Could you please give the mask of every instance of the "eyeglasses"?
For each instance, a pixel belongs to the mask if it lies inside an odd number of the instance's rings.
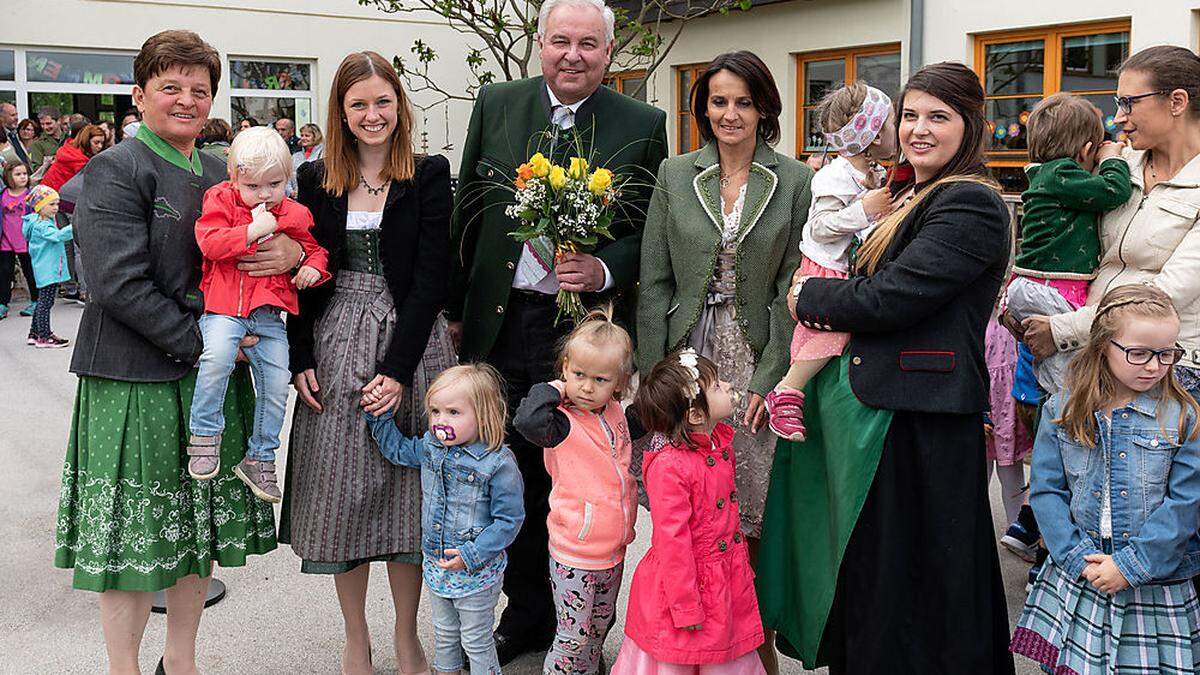
[[[1115,96],[1113,97],[1119,112],[1127,115],[1131,113],[1134,104],[1138,101],[1146,98],[1165,94],[1171,91],[1163,88],[1155,91],[1143,94],[1131,96]]]
[[[1111,343],[1125,353],[1126,361],[1132,365],[1145,365],[1156,357],[1161,365],[1168,366],[1176,364],[1184,357],[1185,350],[1179,346],[1158,350],[1140,347],[1126,347],[1110,339]]]

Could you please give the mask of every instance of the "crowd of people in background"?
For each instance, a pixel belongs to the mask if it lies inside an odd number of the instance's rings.
[[[55,218],[60,228],[73,222],[75,201],[83,189],[82,180],[72,183],[91,158],[122,141],[135,138],[141,123],[141,115],[137,108],[129,108],[117,118],[110,113],[96,121],[81,113],[62,114],[55,108],[42,108],[34,117],[19,119],[16,104],[0,100],[0,171],[4,171],[5,222],[9,223],[0,242],[0,319],[7,318],[14,286],[23,276],[29,303],[20,313],[22,317],[34,317],[39,291],[32,274],[25,274],[27,245],[21,234],[19,222],[32,208],[22,200],[29,190],[39,185],[50,187],[61,196],[61,208]],[[294,120],[281,117],[271,125],[286,142],[295,169],[323,157],[323,138],[319,125],[306,123],[296,135]],[[82,275],[82,254],[71,239],[65,242],[67,277],[56,284],[56,291],[64,298],[82,303],[88,298]],[[229,123],[218,117],[207,121],[195,142],[200,150],[226,161],[235,133]],[[238,131],[259,126],[258,120],[247,118],[239,122]],[[295,195],[296,186],[294,176],[288,184],[288,195]],[[65,347],[70,340],[60,339],[54,346]]]

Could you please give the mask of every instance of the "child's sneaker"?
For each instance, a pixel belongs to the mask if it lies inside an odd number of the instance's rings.
[[[247,457],[233,468],[233,473],[261,500],[273,503],[281,503],[282,497],[278,484],[275,469],[275,461],[255,461]]]
[[[37,301],[34,301],[29,304],[23,309],[19,312],[20,316],[25,317],[32,317],[36,310]]]
[[[45,348],[54,349],[67,347],[69,342],[52,334],[46,338],[35,338],[35,347],[40,349]]]
[[[194,480],[207,480],[216,476],[220,467],[220,447],[221,435],[212,436],[203,436],[191,435],[186,452],[189,458],[188,465],[188,473]]]
[[[775,389],[766,396],[766,405],[769,416],[769,427],[779,437],[796,442],[805,441],[806,431],[803,421],[803,408],[804,396],[802,392],[794,389]]]
[[[1031,563],[1036,562],[1039,536],[1038,532],[1029,532],[1019,520],[1013,522],[1007,529],[1005,534],[1000,541],[1002,546],[1025,561]]]
[[[35,346],[37,342],[37,338],[34,333],[30,331],[27,336],[26,344],[30,346]]]

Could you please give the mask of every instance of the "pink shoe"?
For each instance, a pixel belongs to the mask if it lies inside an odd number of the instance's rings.
[[[803,392],[792,389],[775,389],[767,395],[765,403],[769,414],[769,427],[778,436],[784,439],[796,442],[804,442],[806,435],[806,429],[803,422],[803,410],[804,396]]]

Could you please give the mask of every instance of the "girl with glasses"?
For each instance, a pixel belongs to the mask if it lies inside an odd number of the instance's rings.
[[[1033,659],[1049,670],[1079,674],[1121,672],[1195,672],[1200,663],[1200,604],[1190,579],[1200,571],[1200,407],[1175,378],[1174,366],[1184,355],[1176,343],[1181,321],[1168,295],[1152,285],[1119,286],[1102,297],[1088,343],[1074,359],[1065,391],[1050,398],[1044,409],[1034,450],[1030,501],[1051,554],[1034,583],[1012,640],[1012,650]]]

